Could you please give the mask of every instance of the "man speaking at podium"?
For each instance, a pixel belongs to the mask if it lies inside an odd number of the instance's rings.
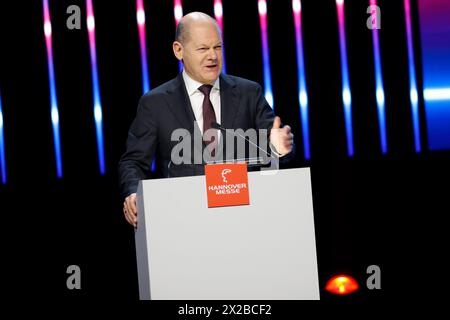
[[[186,129],[193,137],[198,129],[203,135],[215,123],[219,123],[223,129],[264,129],[268,131],[272,151],[280,158],[288,154],[293,150],[293,135],[289,126],[281,126],[281,119],[275,116],[272,109],[263,96],[261,87],[256,83],[242,78],[221,74],[222,66],[222,41],[220,28],[214,19],[204,13],[193,12],[186,15],[180,20],[176,32],[176,38],[173,44],[173,51],[177,59],[183,62],[183,71],[174,79],[146,93],[140,100],[136,116],[129,130],[125,152],[119,162],[119,179],[122,196],[125,200],[123,209],[126,220],[133,226],[137,226],[136,194],[139,180],[148,179],[153,159],[156,155],[156,170],[163,177],[202,175],[204,171],[204,164],[195,164],[172,166],[171,154],[174,147],[178,142],[171,139],[172,133],[179,128]],[[222,138],[218,132],[216,135],[204,140],[204,144],[216,143]],[[193,152],[199,152],[194,142]]]

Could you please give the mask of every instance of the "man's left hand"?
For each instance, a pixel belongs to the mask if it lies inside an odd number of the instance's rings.
[[[281,121],[280,117],[276,116],[273,123],[273,126],[270,133],[270,142],[275,148],[278,153],[283,156],[291,152],[293,147],[293,140],[294,136],[291,132],[290,126],[286,125],[281,128]]]

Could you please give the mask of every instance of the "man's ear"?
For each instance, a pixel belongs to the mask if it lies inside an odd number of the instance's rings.
[[[174,41],[173,44],[173,51],[176,58],[181,61],[183,57],[183,47],[181,43],[177,41]]]

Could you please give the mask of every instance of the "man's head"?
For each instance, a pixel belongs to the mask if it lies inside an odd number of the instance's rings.
[[[173,44],[173,50],[175,55],[178,59],[183,61],[184,68],[190,77],[204,84],[211,84],[219,77],[222,67],[222,40],[219,27],[214,19],[204,13],[198,12],[193,12],[184,16],[179,22],[176,33],[176,38]]]

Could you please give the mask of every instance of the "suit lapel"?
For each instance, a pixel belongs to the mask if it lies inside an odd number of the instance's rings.
[[[182,78],[182,74],[180,73],[175,80],[173,87],[167,90],[167,99],[170,110],[178,121],[181,128],[186,128],[192,135],[194,131],[194,126],[195,116],[193,112],[191,104]]]
[[[204,144],[203,140],[197,141],[194,138],[194,136],[202,137],[201,132],[196,121],[195,117],[185,85],[181,73],[175,79],[173,87],[167,90],[167,100],[169,108],[172,113],[175,117],[179,123],[180,127],[188,130],[189,132],[195,148],[201,152],[204,148]],[[194,135],[194,130],[196,132]]]
[[[225,75],[221,73],[220,80],[220,85],[221,107],[221,124],[223,128],[229,129],[233,128],[234,121],[237,110],[238,110],[239,100],[238,94],[236,89],[236,85],[232,79]]]

